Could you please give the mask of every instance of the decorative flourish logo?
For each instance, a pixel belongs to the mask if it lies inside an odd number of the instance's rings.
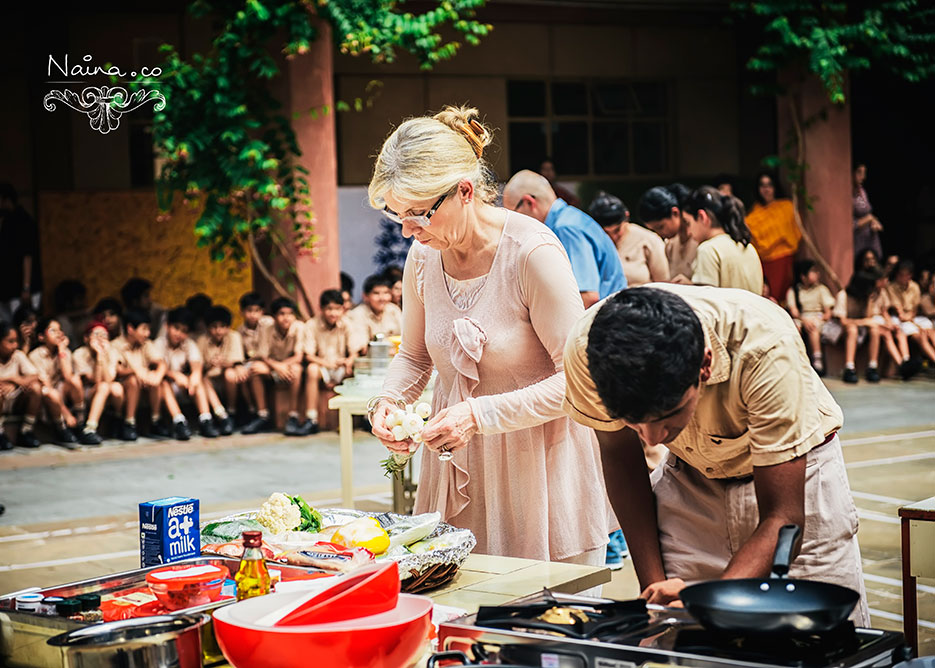
[[[63,90],[53,90],[44,97],[43,102],[46,111],[54,111],[58,100],[74,110],[86,114],[89,118],[91,128],[105,134],[117,129],[122,115],[138,108],[149,102],[155,102],[154,111],[160,111],[165,108],[166,102],[165,97],[159,92],[154,90],[140,89],[129,95],[125,88],[103,86],[99,87],[87,87],[79,94],[67,89]]]

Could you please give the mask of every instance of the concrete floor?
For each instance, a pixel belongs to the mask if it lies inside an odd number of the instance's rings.
[[[337,505],[339,470],[337,434],[327,433],[304,439],[289,439],[277,435],[241,436],[216,441],[109,443],[100,448],[71,452],[49,445],[34,451],[0,452],[0,500],[8,509],[0,519],[0,593],[77,580],[138,567],[137,503],[173,494],[200,498],[203,520],[238,510],[256,508],[273,490],[301,494],[316,506]],[[852,488],[861,521],[859,536],[874,627],[902,629],[899,507],[935,495],[935,381],[918,379],[910,383],[887,381],[875,386],[863,382],[853,387],[831,379],[827,384],[845,411],[845,427],[841,434]],[[355,437],[354,486],[358,508],[387,509],[391,503],[390,486],[377,463],[386,453],[373,438],[359,431]],[[935,655],[935,581],[920,581],[919,602],[921,653]],[[629,562],[604,589],[605,595],[626,599],[640,593],[632,567]]]

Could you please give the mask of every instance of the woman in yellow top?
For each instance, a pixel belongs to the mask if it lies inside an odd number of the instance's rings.
[[[744,222],[742,205],[736,197],[722,195],[712,186],[703,186],[691,193],[681,208],[683,215],[688,222],[692,235],[699,244],[692,282],[697,285],[744,289],[761,296],[763,285],[763,272],[759,257],[750,240],[751,235]]]
[[[786,294],[793,282],[794,255],[798,248],[801,238],[801,233],[795,220],[795,211],[791,200],[782,197],[778,182],[771,174],[764,172],[758,175],[754,207],[746,217],[746,224],[752,236],[752,241],[761,259],[764,277],[770,288],[770,293],[779,299]]]

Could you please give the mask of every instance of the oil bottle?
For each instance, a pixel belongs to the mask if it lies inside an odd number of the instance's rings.
[[[243,531],[244,552],[236,575],[234,579],[237,585],[237,600],[242,600],[270,593],[271,585],[271,578],[262,551],[262,531]]]

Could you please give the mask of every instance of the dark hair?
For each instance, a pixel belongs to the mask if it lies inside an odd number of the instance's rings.
[[[190,329],[194,326],[195,316],[189,308],[185,307],[177,307],[170,310],[167,315],[167,325],[183,325]]]
[[[717,187],[723,184],[727,184],[731,186],[733,192],[735,183],[735,179],[733,175],[726,173],[721,173],[716,175],[713,181],[713,185]]]
[[[746,247],[751,242],[751,233],[744,220],[744,214],[741,203],[735,197],[721,195],[713,186],[702,186],[691,193],[683,205],[683,211],[692,216],[697,216],[698,211],[705,210],[714,225],[722,228],[736,242]]]
[[[327,305],[336,304],[343,307],[344,301],[341,291],[333,289],[329,289],[322,292],[320,296],[319,304],[322,311]]]
[[[800,288],[802,284],[802,277],[819,266],[814,260],[808,259],[798,261],[794,263],[794,277],[793,288],[796,307],[801,311],[801,306],[799,294]]]
[[[397,282],[402,280],[403,276],[403,269],[396,265],[388,265],[383,272],[383,276],[389,280],[391,284],[391,286]]]
[[[18,194],[15,188],[11,183],[4,182],[0,184],[0,198],[6,199],[10,199],[14,205],[18,203]]]
[[[892,277],[894,277],[903,271],[907,271],[910,275],[914,275],[915,270],[915,266],[913,261],[909,259],[903,259],[896,265],[893,271]]]
[[[285,297],[281,297],[276,299],[271,303],[270,310],[273,315],[276,315],[282,308],[288,308],[297,313],[297,307],[294,301]]]
[[[148,312],[130,309],[123,314],[123,319],[124,331],[128,332],[129,327],[137,328],[143,324],[151,325],[151,318]]]
[[[87,290],[85,285],[80,281],[72,279],[67,279],[60,282],[56,287],[53,294],[53,300],[56,311],[60,313],[68,310],[73,307],[73,304],[76,300],[87,297]]]
[[[863,262],[865,257],[868,252],[872,254],[875,260],[875,265],[880,268],[882,265],[881,259],[874,249],[870,248],[866,248],[855,254],[854,269],[855,272],[861,270],[863,266]]]
[[[655,288],[639,287],[620,291],[606,301],[595,317],[588,336],[587,355],[589,371],[602,401],[612,418],[622,418],[632,423],[639,423],[672,410],[679,404],[688,389],[698,384],[705,349],[704,334],[698,318],[687,302],[672,293]]]
[[[105,297],[98,302],[92,310],[92,314],[95,315],[101,314],[107,311],[111,311],[121,316],[123,312],[123,307],[117,299],[112,297]]]
[[[219,305],[212,305],[207,311],[205,317],[206,324],[210,325],[216,323],[220,323],[225,326],[230,327],[232,323],[232,315],[230,310],[223,306]]]
[[[126,308],[134,308],[140,299],[147,291],[151,290],[152,286],[151,282],[142,278],[135,277],[128,280],[121,289],[121,298]]]
[[[17,328],[31,317],[38,318],[38,314],[31,306],[26,303],[22,303],[13,313],[13,325]]]
[[[386,287],[391,289],[393,284],[382,274],[375,274],[367,277],[363,285],[363,294],[370,294],[376,287],[381,286]]]
[[[341,291],[353,292],[354,287],[355,283],[354,279],[346,272],[342,271],[340,274]]]
[[[609,227],[629,220],[629,211],[624,202],[619,198],[604,191],[599,191],[595,196],[589,206],[588,211],[591,217],[603,227]]]
[[[0,339],[6,338],[9,335],[10,331],[15,331],[15,328],[13,324],[4,320],[0,319]]]
[[[685,200],[690,193],[689,189],[681,183],[674,183],[667,186],[655,186],[643,194],[638,203],[638,211],[641,222],[645,223],[670,217],[672,208],[681,209]]]
[[[188,298],[185,303],[185,307],[192,313],[194,318],[204,318],[207,312],[213,304],[211,297],[203,293],[196,293]]]
[[[877,281],[884,276],[884,272],[878,267],[856,271],[852,276],[845,290],[848,295],[861,302],[866,302],[874,291]]]
[[[756,176],[754,188],[754,200],[761,205],[765,205],[765,202],[762,198],[759,191],[760,181],[763,177],[767,177],[770,179],[773,186],[775,199],[785,198],[785,194],[784,190],[776,175],[772,172],[764,170],[759,172]]]
[[[38,321],[37,330],[37,336],[45,332],[46,329],[50,326],[52,322],[59,322],[57,318],[52,316],[47,316],[42,318]]]
[[[248,292],[241,296],[239,300],[239,306],[242,311],[251,306],[258,306],[265,309],[265,301],[259,293],[255,292]]]

